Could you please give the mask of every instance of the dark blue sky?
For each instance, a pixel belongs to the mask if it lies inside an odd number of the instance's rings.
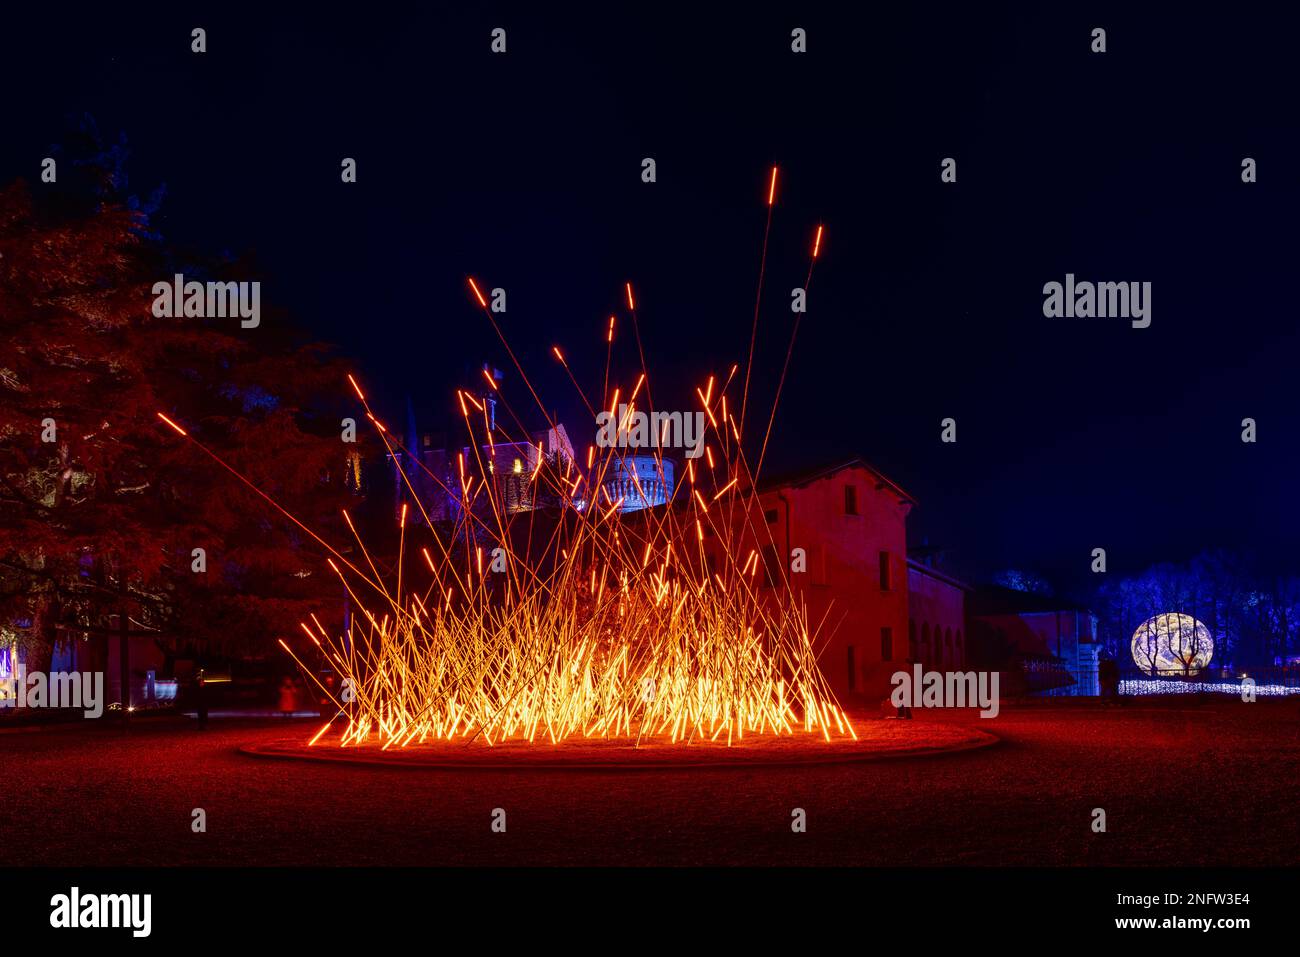
[[[972,573],[1013,564],[1067,584],[1085,577],[1091,548],[1106,547],[1115,573],[1217,546],[1248,548],[1288,568],[1297,534],[1295,229],[1298,169],[1294,23],[1271,20],[1249,7],[1161,15],[1087,3],[1045,10],[869,12],[793,4],[717,14],[656,4],[633,12],[392,13],[365,7],[303,13],[173,5],[151,14],[10,11],[0,45],[6,104],[0,174],[32,178],[73,115],[89,111],[106,133],[130,138],[132,188],[168,187],[155,225],[169,238],[197,248],[253,253],[260,267],[264,297],[346,354],[395,420],[407,394],[434,427],[478,361],[508,362],[464,290],[466,273],[508,290],[507,335],[582,444],[584,425],[548,353],[557,341],[592,384],[603,361],[604,317],[620,306],[623,281],[633,280],[659,404],[672,406],[682,387],[745,358],[761,242],[767,169],[781,164],[756,378],[777,374],[790,324],[789,289],[802,283],[813,226],[823,220],[828,231],[778,420],[772,466],[782,470],[860,452],[919,498],[914,534],[956,549]],[[1044,319],[1041,286],[1070,272],[1082,279],[1152,281],[1153,325]],[[358,158],[359,184],[339,183],[341,157]],[[508,29],[508,54],[488,52],[491,27]],[[209,53],[189,53],[191,27],[207,28]],[[808,29],[809,53],[789,53],[792,27]],[[1092,27],[1108,29],[1108,53],[1088,52]],[[958,184],[940,184],[939,161],[957,158]],[[1259,183],[1240,183],[1242,157],[1258,159]],[[1259,444],[1239,441],[1244,416],[1259,420]],[[939,443],[939,421],[957,419],[958,444]],[[654,186],[639,181],[643,156],[659,164]],[[508,377],[507,393],[524,409],[526,392]]]

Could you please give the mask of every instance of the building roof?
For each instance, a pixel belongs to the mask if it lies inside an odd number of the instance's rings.
[[[1051,613],[1060,611],[1091,613],[1089,609],[1078,603],[1056,596],[1018,590],[997,585],[980,585],[968,599],[967,607],[970,614],[978,616],[987,615]]]
[[[874,476],[878,482],[878,487],[891,489],[904,501],[910,504],[916,504],[916,500],[908,493],[860,456],[847,459],[795,472],[762,479],[759,483],[760,492],[772,491],[777,489],[802,487],[851,468],[860,468]]]
[[[975,591],[974,587],[952,576],[912,558],[906,559],[906,565],[909,570],[914,570],[949,585],[963,590],[969,593]]]

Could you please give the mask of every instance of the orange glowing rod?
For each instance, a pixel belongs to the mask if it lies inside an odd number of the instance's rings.
[[[358,399],[364,402],[365,398],[359,386],[353,376],[349,373],[347,377],[358,397]]]
[[[615,316],[611,315],[609,319],[607,337],[607,342],[612,343],[614,336],[615,320]],[[630,284],[629,287],[629,303],[631,302],[630,289]]]
[[[187,436],[187,432],[169,418],[159,411],[157,415],[160,419],[182,436]]]
[[[332,721],[323,726],[312,739],[308,743],[308,747],[314,746],[323,734],[328,730],[332,723]]]
[[[819,225],[817,229],[811,258],[816,259],[819,253],[823,230],[823,226]]]
[[[633,294],[630,282],[626,282],[625,286],[629,311],[634,311],[635,309]]]
[[[472,277],[467,277],[469,285],[482,308],[487,308],[487,303],[475,281]]]
[[[368,578],[314,530],[286,509],[278,502],[205,445],[192,437],[160,412],[159,417],[182,436],[261,498],[287,519],[305,532],[367,584],[373,587],[375,583]],[[338,569],[330,559],[325,559],[337,573]]]
[[[711,423],[717,428],[717,421],[709,407],[708,401],[703,392],[697,387],[696,390],[697,394],[701,400],[704,410],[709,418]]]
[[[768,199],[768,206],[771,207],[774,203],[775,190],[777,178],[777,166],[772,167]]]
[[[492,391],[497,391],[498,389],[497,383],[487,369],[483,369],[482,373]]]

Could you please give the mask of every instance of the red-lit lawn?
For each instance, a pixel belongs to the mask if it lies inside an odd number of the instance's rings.
[[[1300,856],[1300,816],[1295,812],[1300,769],[1300,714],[1295,703],[1225,701],[1135,703],[1126,709],[1068,708],[1005,709],[993,722],[965,716],[945,719],[993,731],[1004,740],[997,747],[950,756],[802,767],[628,771],[411,771],[253,758],[236,752],[239,744],[283,738],[285,722],[218,722],[205,734],[183,721],[139,722],[128,738],[107,727],[0,734],[6,785],[0,808],[0,843],[22,852],[11,861],[35,864],[918,864],[1293,864]],[[790,812],[797,806],[807,810],[808,833],[790,833]],[[489,814],[498,806],[507,811],[508,833],[492,834]],[[207,810],[208,833],[191,833],[191,810]],[[1091,811],[1106,809],[1108,834],[1091,832]],[[306,736],[318,726],[307,721],[294,727]]]

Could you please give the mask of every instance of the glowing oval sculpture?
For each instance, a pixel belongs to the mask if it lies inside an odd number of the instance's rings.
[[[1214,645],[1212,636],[1206,626],[1189,615],[1178,613],[1166,613],[1149,618],[1132,634],[1131,653],[1134,661],[1146,674],[1165,677],[1191,677],[1197,675],[1207,666],[1213,655]]]

